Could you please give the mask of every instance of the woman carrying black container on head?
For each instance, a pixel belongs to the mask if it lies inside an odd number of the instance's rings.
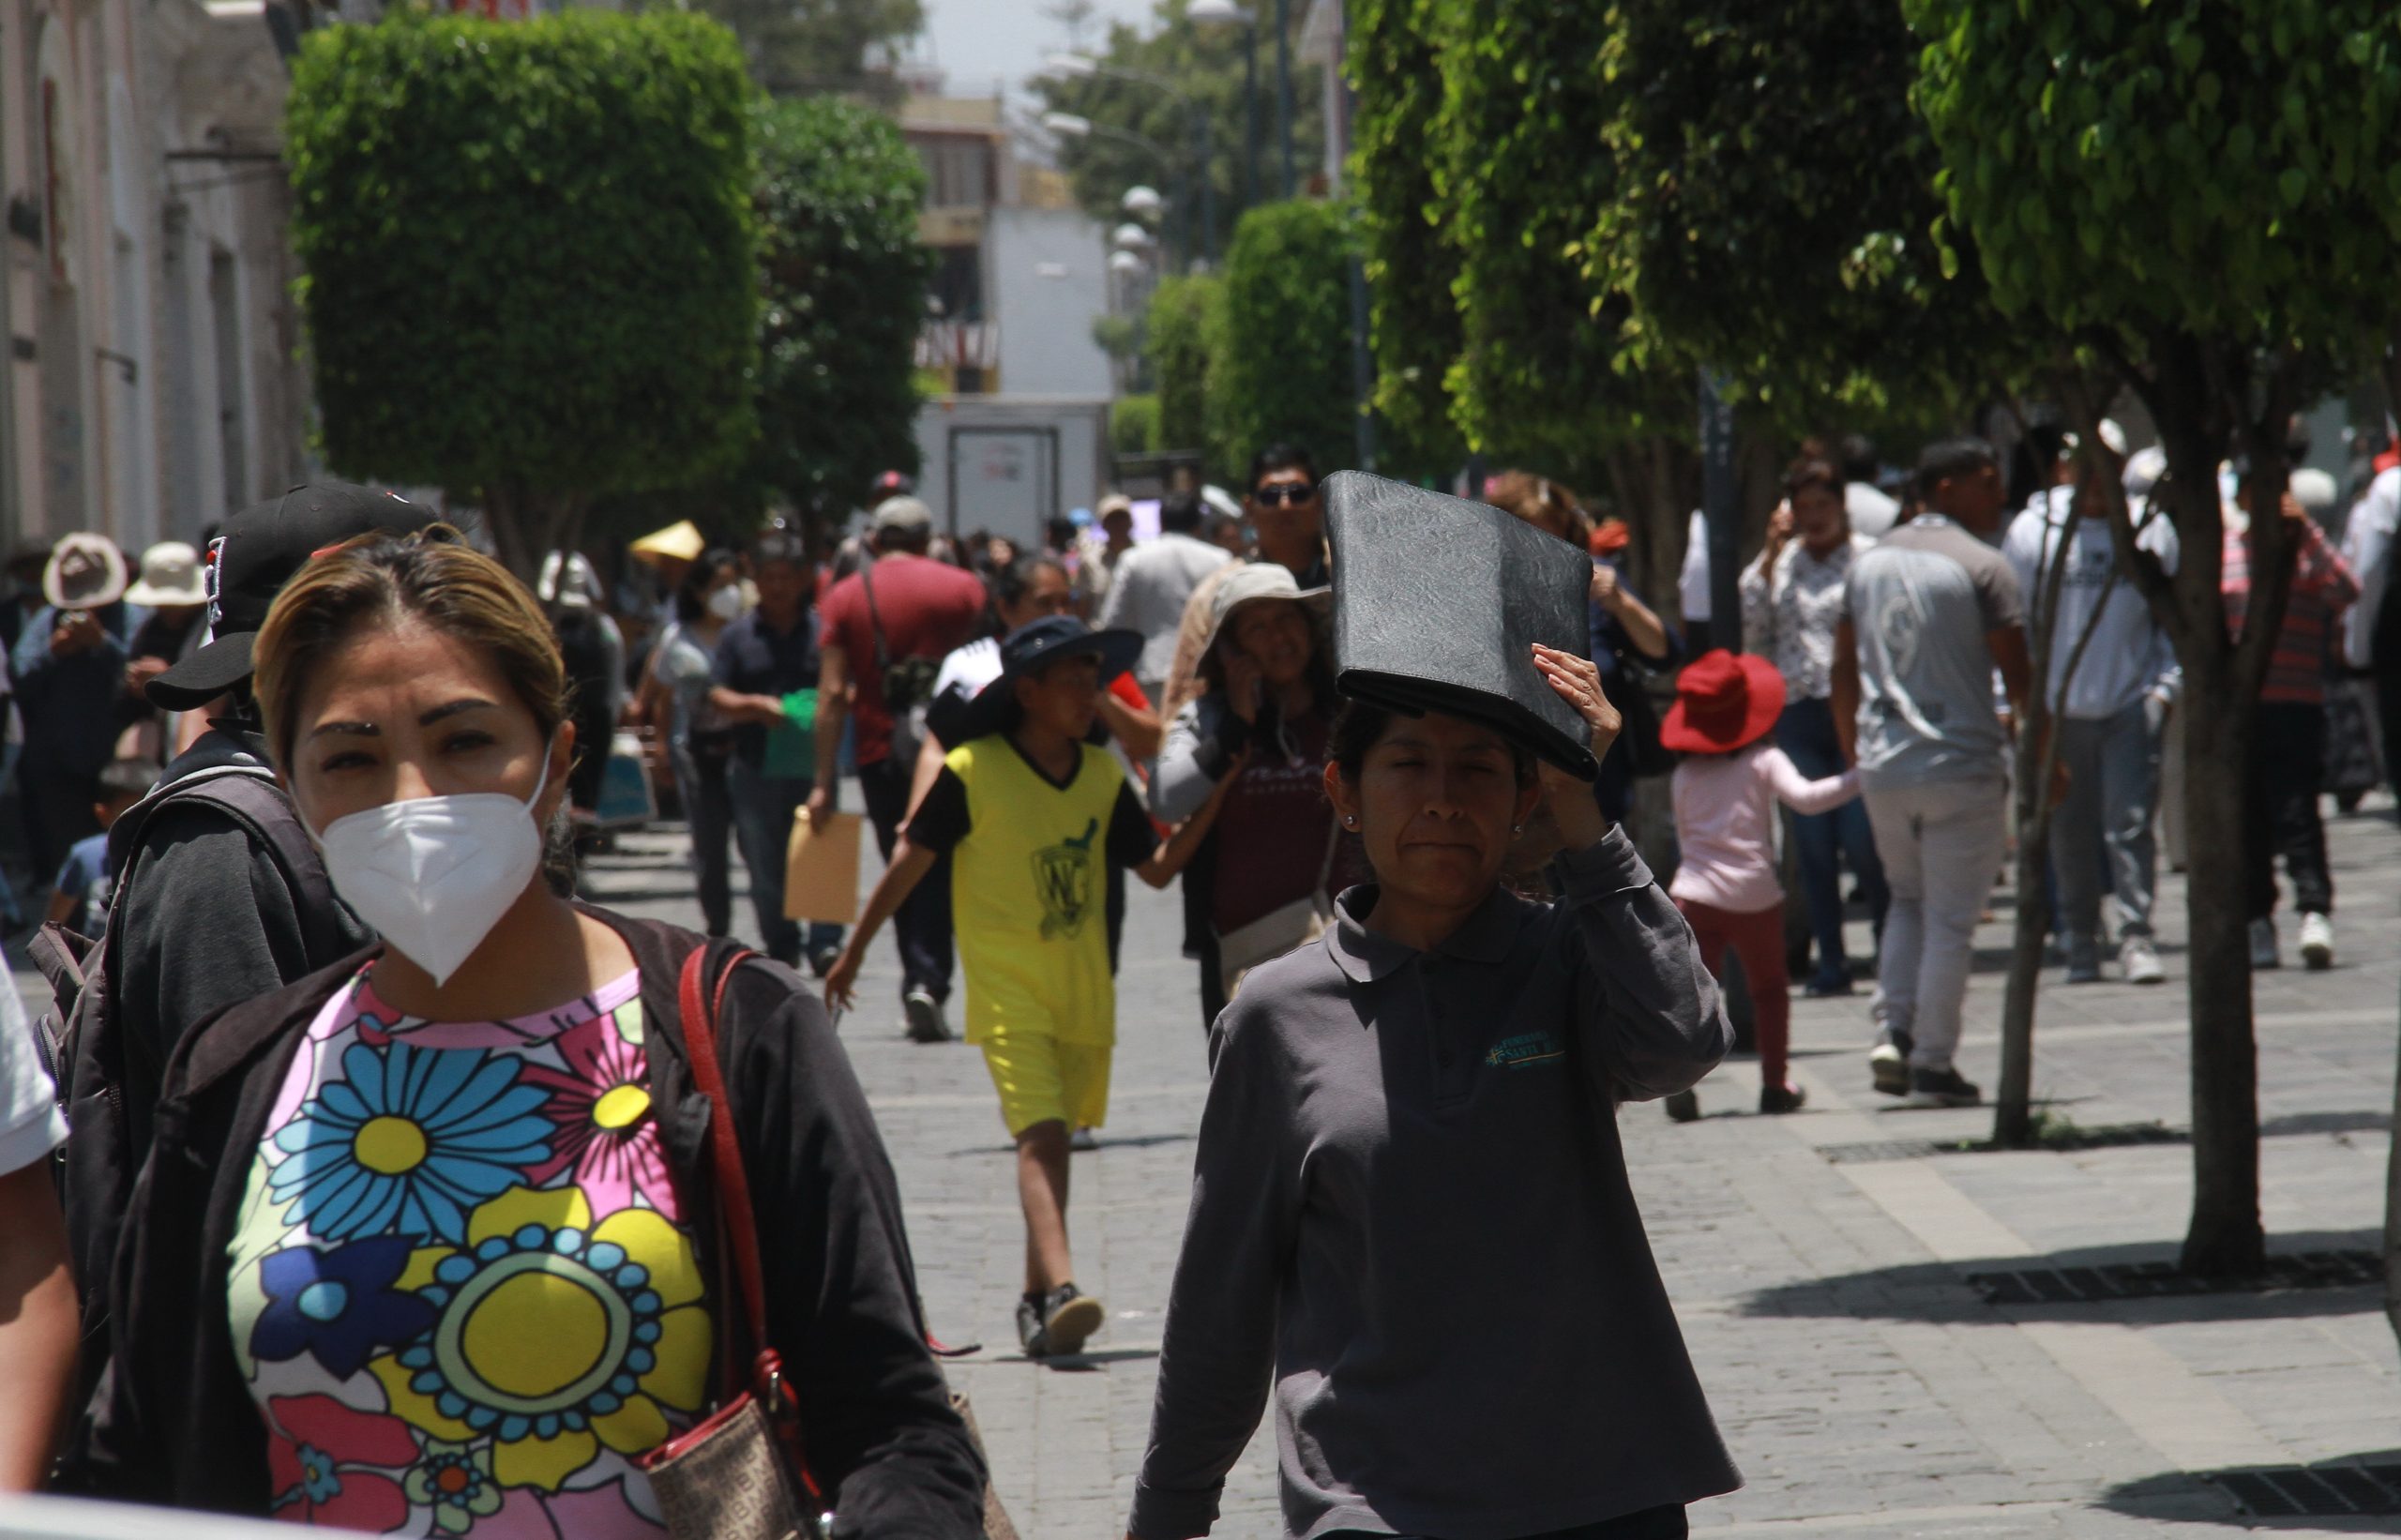
[[[1344,824],[1360,837],[1374,880],[1344,892],[1322,939],[1256,968],[1216,1026],[1191,1210],[1168,1311],[1151,1440],[1128,1525],[1133,1540],[1189,1540],[1211,1531],[1224,1480],[1274,1392],[1286,1535],[1394,1534],[1442,1540],[1655,1540],[1685,1534],[1684,1504],[1738,1485],[1679,1334],[1628,1186],[1614,1106],[1687,1088],[1722,1057],[1731,1035],[1688,929],[1623,832],[1603,821],[1585,784],[1546,764],[1490,714],[1398,713],[1353,700],[1336,727],[1325,786]],[[1574,708],[1597,760],[1620,728],[1588,659],[1535,644],[1515,654],[1513,697],[1547,688]],[[1500,883],[1514,842],[1556,838],[1552,905],[1523,899]],[[1503,562],[1453,580],[1497,596]],[[1580,580],[1570,571],[1562,613],[1574,617]],[[1349,577],[1337,530],[1337,609]]]

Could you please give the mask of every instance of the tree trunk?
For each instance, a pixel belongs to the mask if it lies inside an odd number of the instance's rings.
[[[2256,703],[2233,688],[2232,668],[2196,668],[2188,660],[2182,707],[2186,754],[2186,801],[2194,1202],[2181,1260],[2185,1271],[2206,1276],[2242,1276],[2262,1270],[2265,1253],[2258,1201],[2258,1116],[2246,894],[2247,773]]]
[[[2047,836],[2052,815],[2045,796],[2021,797],[2015,879],[2016,897],[2011,957],[2001,1025],[2002,1054],[1995,1108],[1994,1143],[2004,1148],[2022,1149],[2031,1144],[2031,1091],[2034,1016],[2046,932],[2046,877],[2048,869]],[[2020,753],[2020,774],[2024,777],[2034,755]]]

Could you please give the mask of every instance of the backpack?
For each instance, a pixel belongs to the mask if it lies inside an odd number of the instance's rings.
[[[204,804],[239,825],[257,847],[270,852],[294,895],[310,959],[329,958],[343,945],[337,898],[326,872],[291,805],[264,765],[239,762],[204,767],[161,786],[125,813],[110,830],[111,864],[118,872],[100,935],[93,939],[55,922],[44,925],[28,948],[53,992],[54,1002],[35,1034],[38,1049],[56,1083],[56,1103],[69,1125],[69,1138],[55,1157],[54,1175],[65,1214],[81,1306],[83,1348],[80,1389],[86,1393],[107,1355],[107,1294],[118,1236],[145,1149],[150,1109],[128,1110],[125,1100],[130,1062],[139,1056],[147,1084],[157,1085],[173,1044],[157,1049],[128,1040],[115,1015],[112,944],[119,933],[132,860],[150,820],[171,806]]]

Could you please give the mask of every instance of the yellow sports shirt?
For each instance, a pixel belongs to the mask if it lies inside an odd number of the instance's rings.
[[[953,851],[952,900],[955,934],[966,978],[966,1040],[980,1044],[995,1027],[1010,1034],[1048,1033],[1061,1042],[1105,1047],[1114,1042],[1114,986],[1107,952],[1106,862],[1135,866],[1151,855],[1155,836],[1114,758],[1102,748],[1081,744],[1078,768],[1065,787],[1051,782],[1004,735],[966,743],[946,755],[945,771],[909,826],[912,843]]]

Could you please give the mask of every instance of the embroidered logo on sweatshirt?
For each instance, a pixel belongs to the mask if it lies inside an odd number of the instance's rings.
[[[1561,1038],[1554,1032],[1541,1031],[1515,1035],[1501,1040],[1488,1050],[1485,1062],[1489,1067],[1518,1070],[1529,1069],[1563,1059],[1565,1050]]]

